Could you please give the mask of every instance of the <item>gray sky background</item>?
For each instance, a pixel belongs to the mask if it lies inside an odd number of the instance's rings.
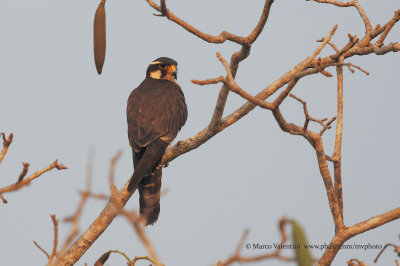
[[[177,139],[186,139],[204,128],[210,120],[220,85],[198,87],[189,80],[215,77],[226,73],[214,54],[219,51],[227,59],[241,47],[230,43],[219,45],[208,44],[163,18],[153,16],[154,11],[143,1],[107,0],[107,55],[102,77],[97,75],[94,64],[92,46],[93,17],[99,1],[3,0],[0,11],[0,131],[15,133],[14,141],[0,168],[0,187],[16,182],[23,161],[31,164],[30,173],[43,168],[56,159],[70,168],[65,171],[50,171],[19,192],[4,195],[10,203],[0,206],[0,265],[44,265],[47,259],[31,242],[36,239],[47,251],[51,249],[53,233],[50,213],[62,218],[73,213],[80,198],[76,190],[84,188],[87,158],[92,146],[94,153],[94,170],[93,191],[108,192],[109,159],[120,149],[124,152],[116,171],[116,184],[123,185],[132,173],[131,155],[127,139],[125,109],[129,93],[143,80],[148,64],[157,57],[168,56],[179,61],[179,82],[184,91],[189,110],[189,119]],[[159,222],[148,228],[149,237],[165,265],[210,265],[233,254],[244,228],[251,229],[247,243],[273,244],[279,242],[277,222],[282,215],[297,219],[304,227],[311,245],[329,243],[334,229],[325,191],[313,149],[304,139],[281,132],[270,112],[256,108],[253,112],[199,148],[174,160],[164,171],[163,185],[169,192],[162,200]],[[354,57],[347,61],[361,66],[371,72],[370,76],[345,70],[343,163],[344,217],[348,226],[399,206],[398,151],[400,144],[398,136],[400,53],[381,56]],[[253,46],[250,57],[240,65],[236,83],[254,95],[313,52],[319,44],[314,41],[327,35],[335,24],[340,25],[332,40],[340,48],[346,43],[348,33],[362,37],[365,29],[356,9],[338,7],[299,0],[276,0],[264,31]],[[223,29],[239,35],[247,35],[258,21],[264,1],[220,0],[186,1],[168,0],[168,7],[178,16],[207,33],[219,34]],[[104,251],[118,248],[133,257],[147,254],[134,231],[123,218],[117,218],[76,265],[92,264]],[[315,75],[301,80],[293,92],[308,102],[309,112],[315,117],[333,117],[336,111],[336,79]],[[372,244],[399,243],[400,221],[396,221],[349,240],[348,244]],[[374,25],[386,23],[400,6],[398,0],[365,1],[360,1]],[[358,258],[370,264],[379,250],[342,250],[332,265],[344,265],[350,258]],[[301,104],[288,98],[281,108],[288,121],[303,123],[304,117]],[[87,228],[106,203],[91,199],[86,206],[81,224],[82,229]],[[231,93],[226,109],[227,115],[246,101]],[[381,256],[379,265],[394,265],[395,254],[390,249]],[[325,146],[328,153],[332,152],[334,131],[325,134]],[[396,25],[386,41],[400,41],[400,27]],[[64,239],[71,226],[60,221],[60,240]],[[125,265],[123,257],[112,255],[109,265]],[[294,265],[271,260],[251,265]],[[243,254],[251,256],[266,252],[258,250],[243,250]],[[128,207],[139,207],[136,194],[128,203]],[[322,55],[332,54],[331,47],[326,47]],[[313,250],[313,255],[318,258],[324,251]],[[293,251],[283,252],[290,257]]]

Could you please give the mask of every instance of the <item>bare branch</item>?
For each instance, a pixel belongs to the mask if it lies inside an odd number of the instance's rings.
[[[115,166],[120,157],[121,157],[122,153],[121,151],[118,151],[111,160],[110,164],[109,177],[109,183],[110,185],[114,185]]]
[[[366,263],[357,259],[352,259],[350,260],[346,263],[350,266],[369,266]]]
[[[371,74],[367,71],[358,66],[351,63],[343,63],[343,65],[348,67],[349,71],[353,73],[356,71],[352,69],[352,67],[356,68],[367,75],[369,75]]]
[[[334,247],[336,248],[327,249],[317,264],[318,266],[329,265],[331,264],[335,256],[340,249],[341,246],[348,240],[353,237],[357,235],[385,224],[400,218],[400,208],[396,208],[383,214],[376,216],[362,222],[353,225],[349,227],[342,228],[341,230],[338,230],[330,243],[330,247]]]
[[[45,168],[34,173],[20,182],[13,184],[3,188],[0,188],[0,194],[1,194],[18,190],[25,186],[29,185],[31,181],[32,181],[42,175],[42,174],[47,172],[55,168],[59,170],[67,169],[67,167],[62,164],[58,164],[57,160]]]
[[[372,27],[369,19],[367,15],[366,14],[365,10],[362,8],[358,2],[358,0],[354,0],[354,7],[356,8],[360,15],[364,23],[366,31],[366,35],[365,35],[364,39],[368,40],[368,43],[371,39],[370,34],[372,30]]]
[[[91,183],[93,178],[92,173],[93,175],[93,153],[91,149],[88,158],[86,176],[86,190],[82,192],[79,192],[81,199],[75,212],[72,216],[64,218],[64,222],[71,222],[71,228],[66,238],[65,239],[59,252],[59,256],[57,258],[57,263],[60,259],[60,255],[61,257],[65,252],[74,239],[80,232],[79,225],[79,221],[84,207],[90,195],[91,187]],[[111,171],[110,174],[111,176]]]
[[[383,43],[390,31],[394,25],[394,24],[400,20],[400,9],[396,11],[395,12],[394,17],[388,22],[386,26],[384,31],[377,42],[375,44],[379,46],[384,44]]]
[[[1,193],[0,196],[0,198],[4,204],[7,204],[8,202]]]
[[[57,252],[58,238],[58,223],[59,221],[53,213],[51,216],[53,224],[54,235],[53,242],[53,246],[52,253],[50,254],[45,251],[36,241],[33,241],[34,244],[45,254],[48,259],[48,261],[47,266],[51,266],[54,258],[55,258]]]
[[[136,212],[137,211],[127,211],[123,209],[122,208],[121,212],[131,224],[134,228],[141,241],[142,241],[150,256],[154,260],[156,265],[162,265],[161,261],[156,253],[154,248],[151,243],[141,222]]]
[[[354,6],[355,1],[343,2],[332,0],[305,0],[308,1],[312,1],[320,3],[326,3],[334,5],[340,7],[345,7]]]
[[[278,248],[273,252],[255,256],[251,257],[246,257],[241,255],[240,252],[247,238],[249,231],[247,228],[243,233],[243,234],[238,244],[234,254],[226,260],[224,262],[218,261],[217,266],[226,266],[230,265],[235,262],[254,262],[274,258],[283,261],[290,262],[296,259],[284,256],[280,254],[282,249]],[[278,222],[281,237],[280,246],[281,246],[287,241],[287,236],[285,231],[284,226],[287,222],[287,218],[283,217]]]
[[[157,265],[157,264],[154,260],[147,256],[142,256],[140,257],[136,257],[132,260],[131,265],[134,266],[137,261],[140,260],[146,260],[152,263]]]
[[[71,217],[68,217],[64,218],[64,222],[71,222],[71,228],[69,233],[65,239],[59,252],[60,256],[62,256],[65,252],[74,239],[79,233],[79,220],[81,216],[84,206],[86,203],[89,196],[89,192],[83,192],[85,193],[80,193],[81,195],[81,199],[75,212]]]
[[[374,263],[377,263],[378,260],[381,255],[388,246],[389,246],[393,247],[396,251],[396,249],[400,249],[400,247],[397,246],[391,243],[388,243],[388,245],[387,243],[379,253],[375,259],[374,258]]]
[[[367,220],[353,225],[348,228],[347,227],[347,231],[350,236],[354,236],[359,234],[370,230],[382,225],[400,218],[400,207],[399,207],[380,215],[378,215]]]
[[[339,51],[335,54],[330,56],[331,59],[336,61],[337,60],[346,52],[350,50],[350,49],[356,45],[359,40],[356,35],[352,36],[351,34],[348,34],[349,40],[349,42]]]
[[[36,241],[33,241],[33,242],[35,245],[37,247],[45,254],[48,259],[50,256]]]
[[[303,130],[306,131],[308,127],[309,121],[312,121],[318,123],[323,127],[319,134],[321,137],[325,130],[331,128],[330,126],[332,122],[337,118],[335,117],[334,117],[326,123],[324,122],[328,119],[327,118],[321,119],[316,119],[310,116],[307,109],[307,103],[303,100],[299,98],[293,94],[289,94],[289,96],[295,99],[301,103],[302,103],[303,107],[303,109],[306,119],[304,125]]]
[[[162,1],[160,6],[155,3],[151,0],[147,0],[148,4],[163,15],[167,17],[171,21],[179,25],[191,33],[207,42],[212,43],[223,43],[227,40],[237,43],[241,45],[251,45],[257,38],[260,34],[264,27],[268,18],[271,6],[274,1],[272,0],[266,0],[259,22],[253,30],[247,37],[243,37],[235,35],[226,31],[222,31],[219,36],[213,36],[202,32],[176,16],[168,9],[162,10],[163,2],[165,6],[165,1]]]
[[[328,46],[329,45],[333,48],[336,53],[339,53],[339,51],[335,44],[334,44],[330,42],[328,42]],[[323,42],[324,40],[324,38],[319,39],[321,40],[317,40],[317,42]]]
[[[211,79],[199,80],[191,80],[191,82],[197,85],[202,85],[200,86],[206,85],[215,84],[226,81],[226,80],[223,76],[219,76],[219,77]]]
[[[59,218],[58,220],[54,214],[52,214],[51,217],[53,222],[54,234],[53,247],[52,252],[49,257],[48,266],[51,266],[52,263],[55,256],[56,256],[58,241],[58,226]]]
[[[354,47],[349,51],[347,52],[355,55],[365,55],[369,54],[374,53],[378,55],[383,55],[389,52],[399,52],[400,50],[400,44],[396,42],[397,43],[389,43],[388,45],[384,46],[370,45],[372,46],[358,47],[359,46]],[[346,57],[348,56],[347,54]]]
[[[0,165],[3,160],[13,139],[13,133],[10,133],[9,137],[6,140],[5,133],[0,132],[1,137],[2,135],[3,141],[3,148],[0,154]]]
[[[337,232],[345,227],[343,221],[338,201],[332,180],[327,163],[324,150],[323,144],[320,136],[316,137],[313,137],[318,163],[321,175],[323,179],[328,198],[329,204],[335,225],[335,231]]]
[[[23,163],[23,169],[18,178],[17,183],[18,183],[22,182],[27,173],[29,169],[30,164],[28,163],[23,162],[22,165]]]
[[[337,160],[334,163],[334,170],[335,190],[341,215],[343,220],[343,203],[342,186],[341,163],[342,138],[343,132],[342,134],[343,128],[343,64],[343,55],[339,59],[339,63],[336,68],[337,74],[337,120],[335,142],[333,157]]]
[[[362,7],[359,5],[358,0],[355,0],[347,2],[343,2],[332,0],[313,0],[314,2],[331,4],[340,7],[347,7],[352,6],[356,8],[360,15],[364,23],[366,30],[366,38],[372,30],[372,27],[368,17]],[[306,0],[309,1],[311,0]]]
[[[321,137],[323,134],[326,130],[331,128],[331,124],[336,120],[336,117],[337,116],[333,117],[328,121],[324,125],[319,134]]]
[[[241,250],[242,249],[245,242],[247,238],[249,233],[249,229],[245,229],[242,236],[240,241],[239,242],[235,251],[235,254],[239,255]]]

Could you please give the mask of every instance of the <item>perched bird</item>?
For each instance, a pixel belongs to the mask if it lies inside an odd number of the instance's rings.
[[[134,171],[127,189],[131,192],[137,187],[139,191],[140,215],[144,217],[147,225],[152,224],[157,221],[160,210],[160,195],[162,172],[162,158],[167,147],[175,138],[181,128],[185,123],[187,119],[187,108],[183,92],[176,81],[177,77],[177,61],[166,57],[160,57],[152,62],[148,67],[146,73],[146,77],[142,83],[135,89],[131,93],[128,99],[127,106],[127,112],[128,134],[129,142],[132,149]]]

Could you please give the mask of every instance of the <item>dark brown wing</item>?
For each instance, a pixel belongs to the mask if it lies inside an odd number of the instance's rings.
[[[178,132],[185,123],[187,118],[187,109],[182,91],[177,84],[167,80],[146,78],[130,95],[128,99],[127,111],[128,135],[130,144],[135,152],[139,152],[142,147],[145,147],[154,140],[161,137],[164,141],[170,143],[176,136]]]

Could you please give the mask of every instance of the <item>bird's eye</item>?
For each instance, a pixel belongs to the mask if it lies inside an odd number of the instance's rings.
[[[159,68],[164,69],[166,69],[166,65],[165,64],[161,64],[160,63]]]

